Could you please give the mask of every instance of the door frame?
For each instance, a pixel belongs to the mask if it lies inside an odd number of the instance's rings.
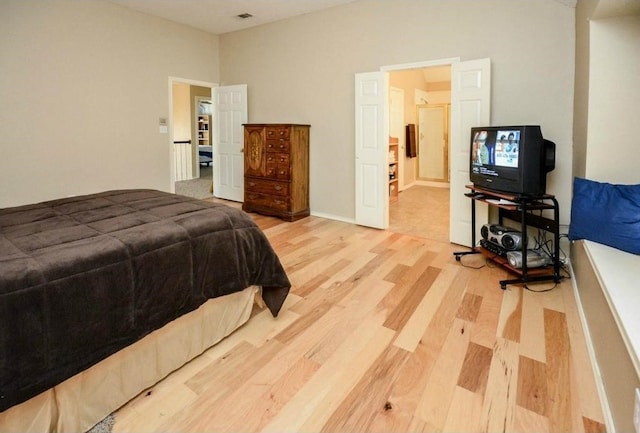
[[[456,69],[462,63],[467,63],[472,61],[462,62],[459,57],[452,57],[426,61],[401,64],[381,66],[379,72],[386,73],[396,71],[426,68],[436,66],[451,66],[451,77],[453,82]],[[450,215],[453,205],[453,190],[458,189],[459,185],[453,185],[455,179],[450,174],[450,195],[452,198],[449,205]],[[450,109],[452,113],[459,108],[456,100],[452,97]],[[451,242],[458,243],[465,245],[465,243],[456,241],[451,237],[451,218],[450,216],[449,230],[449,237]],[[389,106],[384,107],[385,112],[383,117],[389,118]],[[388,205],[385,210],[386,213],[385,218],[388,223],[389,211]],[[451,161],[452,156],[450,151],[449,156],[449,170],[452,166]],[[357,215],[358,198],[356,193],[356,213]],[[490,114],[490,105],[487,109]],[[458,135],[454,134],[452,131],[451,136]],[[479,60],[489,60],[487,58]],[[356,97],[356,107],[358,106]],[[357,175],[355,181],[358,182]],[[356,184],[356,190],[359,188]],[[460,188],[464,188],[463,184]],[[456,200],[459,198],[456,195]],[[388,146],[387,151],[388,154]]]
[[[210,82],[190,79],[172,76],[168,76],[168,119],[169,163],[169,192],[175,193],[175,184],[176,180],[175,165],[175,147],[172,141],[174,124],[173,115],[173,83],[179,83],[203,87],[209,87],[213,93],[213,88],[217,87],[220,84]],[[160,119],[160,123],[162,124],[162,119]]]
[[[387,72],[387,73],[392,72],[402,71],[416,69],[422,69],[432,67],[445,66],[449,66],[453,67],[454,64],[461,62],[460,57],[449,57],[440,59],[428,60],[417,62],[380,66],[380,71]],[[389,209],[388,205],[386,210],[387,214],[387,222],[389,219]],[[388,105],[385,109],[389,111]],[[449,168],[450,166],[450,160],[449,162]],[[451,210],[451,203],[450,208]]]

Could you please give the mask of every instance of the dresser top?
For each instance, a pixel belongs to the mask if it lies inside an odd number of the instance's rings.
[[[309,127],[312,125],[305,124],[285,123],[246,123],[242,125],[245,126],[283,126],[281,127],[288,126],[300,126]]]

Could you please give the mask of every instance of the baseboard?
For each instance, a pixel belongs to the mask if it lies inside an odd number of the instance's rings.
[[[314,211],[312,210],[310,214],[313,216],[319,217],[327,219],[339,221],[352,224],[355,224],[355,219],[351,218],[347,218],[340,216],[319,212]]]

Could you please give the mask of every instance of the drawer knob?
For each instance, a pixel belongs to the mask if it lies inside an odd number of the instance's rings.
[[[257,185],[253,182],[249,182],[249,185],[253,187],[253,186]]]
[[[278,185],[274,186],[274,189],[277,191],[281,191],[283,189],[282,186]]]

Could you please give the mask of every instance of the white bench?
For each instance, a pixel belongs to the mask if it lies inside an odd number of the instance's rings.
[[[635,431],[633,422],[635,389],[640,387],[640,256],[629,253],[594,242],[585,240],[571,242],[571,261],[574,277],[573,281],[594,366],[599,384],[608,431],[631,432]]]

